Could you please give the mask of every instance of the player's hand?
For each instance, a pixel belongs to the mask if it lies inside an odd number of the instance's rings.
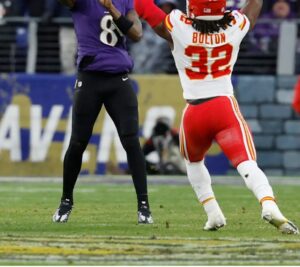
[[[112,0],[99,0],[100,4],[101,4],[109,10],[111,9],[113,5]]]

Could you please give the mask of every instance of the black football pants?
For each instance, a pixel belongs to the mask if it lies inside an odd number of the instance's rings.
[[[141,149],[138,136],[139,127],[138,120],[138,106],[137,97],[126,74],[105,74],[97,72],[79,72],[75,87],[72,121],[72,131],[70,143],[64,159],[63,186],[63,199],[68,198],[73,201],[73,190],[82,165],[82,156],[87,146],[92,133],[94,124],[103,105],[112,119],[117,129],[122,144],[126,152],[128,161],[139,202],[144,201],[148,202],[147,197],[147,186],[145,162],[144,156]]]

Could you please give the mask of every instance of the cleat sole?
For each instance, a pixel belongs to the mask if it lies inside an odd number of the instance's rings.
[[[217,225],[213,227],[204,227],[203,230],[208,231],[216,231],[225,226],[225,224],[220,224],[222,225]]]
[[[265,214],[262,218],[267,222],[276,227],[281,233],[286,234],[299,234],[299,230],[296,225],[292,222],[288,220],[278,220],[274,218],[273,218],[271,214]]]

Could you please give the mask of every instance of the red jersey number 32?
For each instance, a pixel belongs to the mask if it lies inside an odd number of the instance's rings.
[[[200,80],[205,79],[208,75],[212,75],[213,78],[218,78],[227,75],[231,74],[230,64],[233,48],[230,44],[227,44],[222,46],[216,47],[209,51],[206,48],[198,46],[188,46],[185,50],[185,55],[191,58],[198,54],[198,60],[192,60],[191,67],[199,69],[195,71],[189,68],[186,68],[186,75],[192,80]],[[211,66],[208,66],[208,57],[215,59]],[[221,57],[223,53],[224,57]]]

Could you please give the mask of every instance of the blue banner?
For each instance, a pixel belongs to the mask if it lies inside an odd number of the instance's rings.
[[[62,161],[69,142],[71,131],[71,110],[75,77],[58,75],[6,75],[2,74],[0,80],[0,175],[21,176],[62,176]],[[185,105],[178,77],[168,76],[136,76],[132,82],[138,94],[140,109],[141,144],[150,136],[157,117],[164,116],[169,118],[174,128],[179,128],[182,110]],[[127,168],[126,154],[122,147],[115,128],[108,115],[102,110],[94,128],[94,132],[83,158],[82,174],[124,173]],[[210,171],[214,174],[225,174],[229,168],[229,163],[218,147],[214,145],[206,159],[206,163]]]

